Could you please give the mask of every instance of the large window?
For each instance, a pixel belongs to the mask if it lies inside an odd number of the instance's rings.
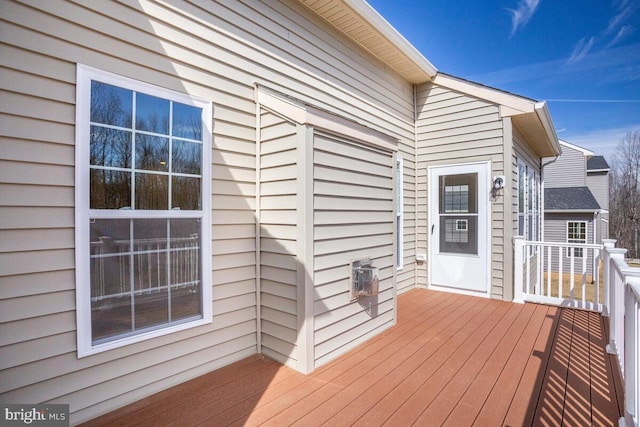
[[[540,179],[538,173],[523,162],[518,162],[518,236],[524,236],[526,240],[533,241],[539,241],[541,238],[540,228],[541,218],[541,204]],[[531,247],[532,252],[534,247]]]
[[[587,223],[584,221],[567,221],[567,243],[587,244],[587,236],[586,229]],[[567,257],[570,257],[572,255],[578,258],[583,258],[583,248],[567,248]]]
[[[209,266],[205,262],[209,257],[209,176],[206,167],[209,163],[211,106],[209,102],[98,70],[79,65],[77,85],[76,160],[76,231],[78,342],[79,355],[85,355],[211,321]]]
[[[403,268],[403,226],[404,228],[403,219],[403,159],[399,157],[396,160],[396,237],[397,241],[396,250],[396,261],[397,269],[399,270]]]

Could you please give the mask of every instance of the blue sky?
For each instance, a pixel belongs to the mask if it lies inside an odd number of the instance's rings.
[[[628,131],[640,130],[640,0],[497,0],[493,1],[465,0],[367,0],[371,5],[409,41],[440,71],[535,99],[547,101],[556,129],[558,137],[603,155],[609,160],[617,144]]]

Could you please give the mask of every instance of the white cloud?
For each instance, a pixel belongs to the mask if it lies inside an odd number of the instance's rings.
[[[611,34],[615,33],[626,20],[630,18],[638,7],[635,3],[627,1],[622,1],[618,6],[618,14],[611,18],[608,25],[607,29],[605,30],[605,34]]]
[[[603,155],[610,162],[617,146],[629,131],[640,130],[640,122],[634,125],[620,128],[598,129],[577,134],[570,134],[570,132],[563,133],[562,139],[574,144],[592,151],[597,155]]]
[[[526,25],[531,18],[535,12],[541,0],[520,0],[518,4],[516,9],[507,9],[510,13],[512,17],[512,27],[511,36],[513,36],[519,27]]]
[[[618,31],[618,32],[614,38],[607,44],[607,48],[609,48],[615,45],[634,32],[635,32],[635,29],[630,25],[623,25]]]
[[[613,5],[617,11],[615,15],[610,19],[607,27],[598,34],[588,38],[583,38],[575,45],[572,53],[566,63],[570,64],[578,62],[585,58],[590,51],[594,50],[599,51],[606,50],[616,45],[633,33],[635,29],[633,25],[626,23],[629,21],[633,22],[633,16],[638,9],[640,4],[636,1],[626,0],[614,0]],[[600,48],[593,48],[595,44]]]
[[[587,40],[584,38],[579,41],[574,47],[573,51],[567,62],[569,64],[573,63],[578,62],[584,58],[589,52],[592,48],[595,42],[595,37],[592,37]]]

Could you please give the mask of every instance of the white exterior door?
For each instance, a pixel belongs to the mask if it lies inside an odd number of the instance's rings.
[[[490,258],[489,233],[489,192],[491,184],[489,177],[489,163],[475,163],[451,166],[430,167],[429,201],[430,269],[430,283],[433,288],[448,288],[453,291],[477,293],[489,293],[489,262]]]

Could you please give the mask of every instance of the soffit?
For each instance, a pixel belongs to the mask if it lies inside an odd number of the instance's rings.
[[[367,3],[362,0],[298,0],[332,26],[358,44],[405,78],[412,84],[424,83],[430,81],[437,71],[435,67],[412,45],[393,27]]]

